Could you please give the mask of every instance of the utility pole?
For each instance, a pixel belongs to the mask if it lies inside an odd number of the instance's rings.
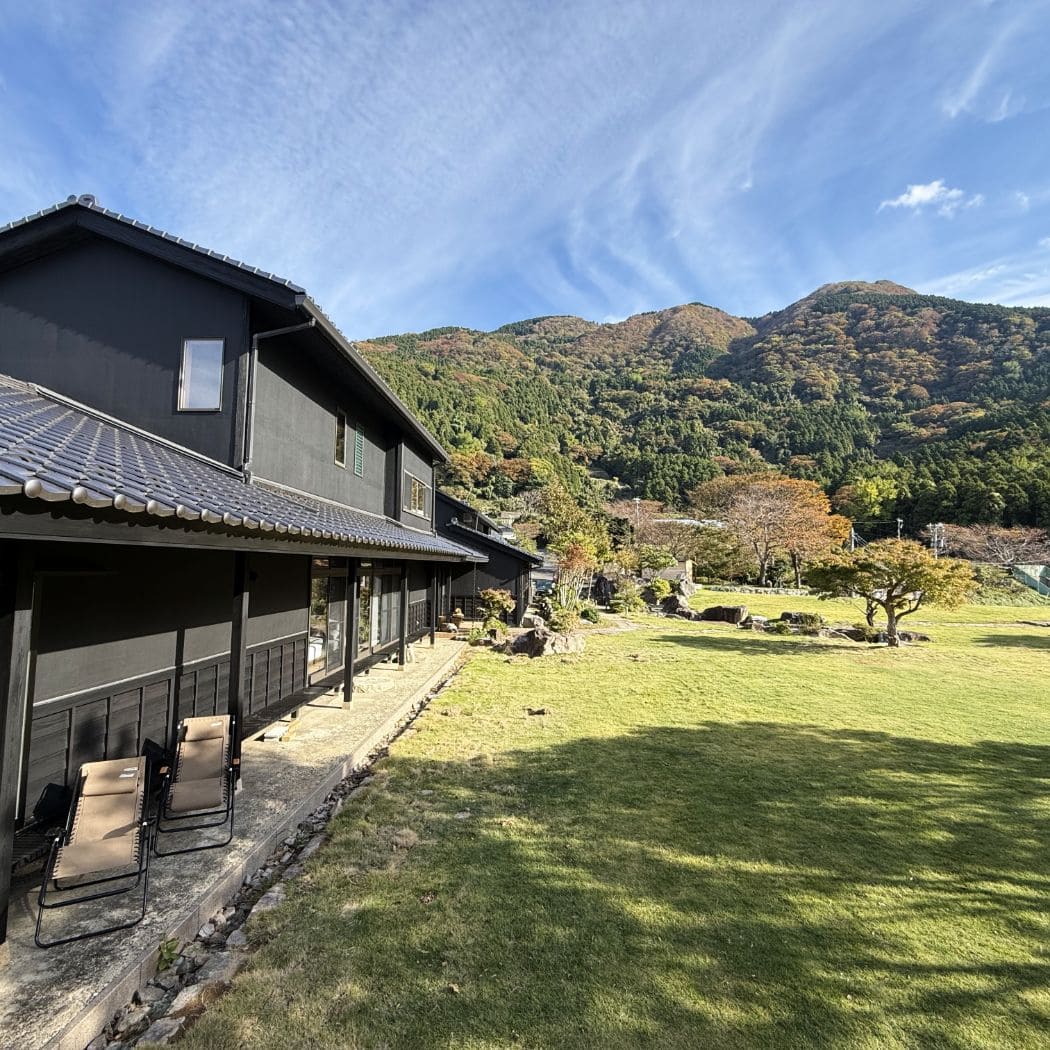
[[[927,526],[930,537],[930,546],[934,557],[939,557],[943,546],[943,535],[944,523],[931,523]]]
[[[634,504],[635,530],[636,535],[635,538],[637,541],[637,534],[640,524],[640,506],[641,498],[636,496],[632,499]]]

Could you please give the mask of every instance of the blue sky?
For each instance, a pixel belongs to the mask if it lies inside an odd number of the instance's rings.
[[[436,0],[430,3],[216,2],[53,3],[0,0],[0,223],[85,191],[104,205],[302,283],[352,338],[452,324],[486,328],[543,313],[576,313],[599,321],[697,299],[748,316],[779,308],[830,280],[889,278],[929,292],[984,301],[1050,306],[1050,0],[709,3]]]

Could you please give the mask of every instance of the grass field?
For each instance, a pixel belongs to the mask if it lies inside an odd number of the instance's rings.
[[[258,951],[231,993],[208,1010],[183,1044],[190,1048],[276,1047],[417,1048],[907,1048],[1044,1047],[1050,1044],[1050,800],[1050,689],[1046,688],[1050,630],[1013,623],[1041,610],[980,608],[922,615],[935,642],[896,651],[830,641],[751,634],[728,626],[648,619],[628,633],[591,634],[583,657],[520,662],[481,651],[385,759],[367,795],[345,809],[286,903],[249,929]],[[804,599],[744,597],[757,613],[811,607]],[[699,605],[734,600],[719,594],[698,596]]]

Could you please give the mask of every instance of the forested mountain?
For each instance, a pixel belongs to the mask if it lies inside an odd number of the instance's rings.
[[[375,339],[360,348],[455,455],[450,480],[489,498],[507,497],[555,472],[579,490],[590,475],[616,477],[632,494],[683,506],[695,484],[723,473],[772,468],[820,482],[860,518],[904,518],[910,526],[935,521],[1050,524],[1050,309],[1011,308],[926,296],[890,282],[828,284],[786,309],[755,319],[742,319],[697,302],[601,325],[574,317],[547,317],[518,322],[489,333],[453,328]]]

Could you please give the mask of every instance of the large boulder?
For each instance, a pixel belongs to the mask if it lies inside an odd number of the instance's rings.
[[[505,650],[513,654],[523,654],[532,658],[550,655],[565,655],[583,652],[585,645],[584,636],[580,632],[560,633],[553,632],[544,626],[539,626],[518,636],[505,645]]]
[[[739,624],[748,618],[748,608],[744,606],[713,606],[703,610],[699,617],[703,620]]]
[[[686,598],[690,597],[698,591],[698,586],[690,579],[683,578],[678,584],[679,593]]]
[[[661,603],[661,608],[665,615],[672,616],[676,616],[688,619],[693,619],[696,614],[690,607],[687,599],[681,595],[677,594],[673,594],[665,598]]]

